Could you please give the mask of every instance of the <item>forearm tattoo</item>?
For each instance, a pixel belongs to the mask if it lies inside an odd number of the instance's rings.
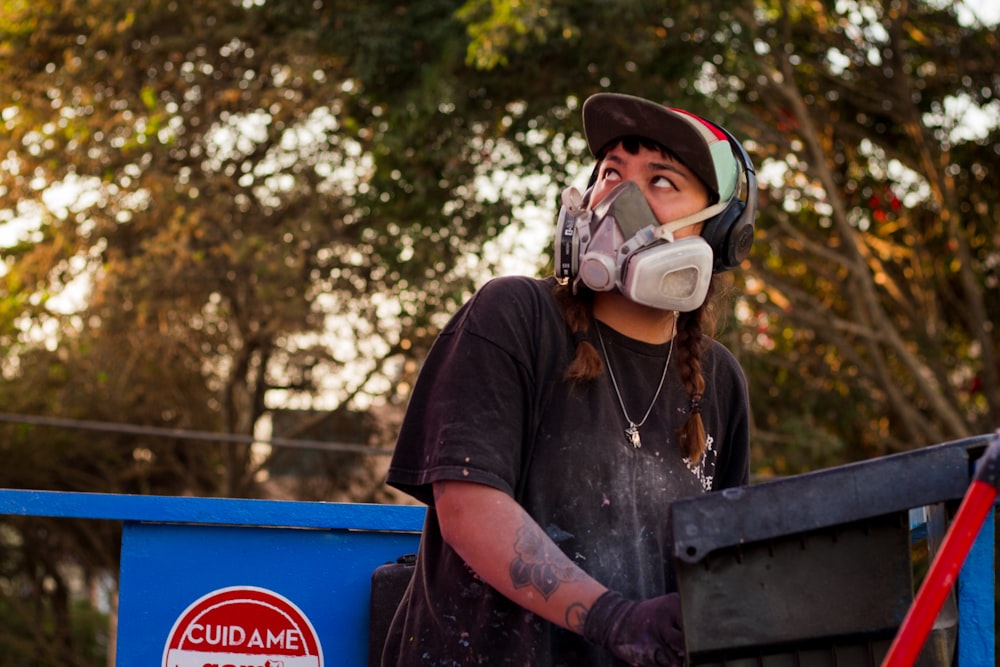
[[[568,628],[582,635],[587,615],[589,608],[580,602],[574,602],[569,605],[566,610],[565,621]]]
[[[558,548],[553,547],[543,532],[528,518],[518,530],[514,548],[515,556],[511,563],[510,574],[515,589],[530,585],[540,592],[547,601],[552,596],[563,582],[575,581],[579,575],[579,571]]]

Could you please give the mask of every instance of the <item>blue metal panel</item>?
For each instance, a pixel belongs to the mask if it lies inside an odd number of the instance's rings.
[[[963,566],[957,584],[959,613],[958,652],[958,667],[981,667],[995,664],[995,583],[994,564],[995,510],[989,513]]]
[[[362,667],[367,664],[369,608],[371,577],[375,567],[417,550],[425,508],[410,506],[145,496],[0,489],[0,514],[112,520],[124,520],[121,557],[117,665],[162,666],[164,648],[175,622],[192,603],[215,590],[236,586],[267,589],[289,600],[305,615],[317,632],[328,666]]]
[[[370,587],[372,571],[381,564],[417,550],[419,535],[384,532],[137,523],[127,521],[123,535],[119,607],[120,611],[117,665],[162,665],[164,648],[174,624],[192,603],[212,591],[233,586],[251,586],[267,589],[288,599],[303,612],[317,632],[327,666],[363,667],[367,662]]]
[[[375,530],[420,531],[425,510],[421,507],[388,505],[257,500],[188,497],[174,497],[0,489],[0,514],[25,515],[95,519],[262,526]]]

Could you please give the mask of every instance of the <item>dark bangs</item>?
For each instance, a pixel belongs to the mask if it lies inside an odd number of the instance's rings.
[[[683,160],[673,151],[661,144],[645,137],[634,135],[630,135],[613,139],[601,149],[596,156],[598,163],[595,167],[590,184],[595,181],[599,165],[610,151],[619,145],[628,153],[632,155],[638,154],[641,148],[658,152],[681,164],[685,164]],[[694,174],[702,184],[709,196],[709,204],[718,203],[718,194],[703,181],[698,175]]]

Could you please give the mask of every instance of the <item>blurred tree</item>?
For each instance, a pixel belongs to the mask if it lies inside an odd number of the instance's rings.
[[[368,3],[360,6],[276,2],[238,4],[149,2],[138,12],[131,3],[5,5],[0,86],[11,94],[3,109],[6,221],[41,221],[4,254],[8,324],[1,332],[11,393],[8,410],[251,435],[269,407],[312,407],[321,392],[329,405],[349,405],[353,396],[390,396],[403,359],[419,360],[440,321],[490,269],[483,247],[502,229],[522,224],[512,211],[531,204],[551,205],[582,152],[577,115],[580,97],[607,84],[607,69],[636,80],[641,64],[661,62],[664,85],[678,91],[702,69],[685,40],[657,48],[664,35],[661,10],[647,2],[611,9],[599,3],[530,8],[532,43],[516,41],[519,59],[483,59],[480,49],[487,6],[472,2],[457,14],[450,2]],[[253,495],[259,464],[245,445],[182,447],[119,436],[102,438],[121,461],[142,460],[133,482],[102,480],[101,489]],[[701,40],[709,4],[692,6],[678,32]],[[623,29],[595,42],[600,63],[582,40],[608,22],[624,18]],[[88,290],[81,308],[68,308],[56,298],[82,282]],[[45,394],[22,391],[38,373],[54,373]],[[584,82],[559,72],[585,72]],[[525,185],[540,174],[542,186]]]
[[[419,350],[427,312],[443,310],[472,280],[460,258],[479,243],[461,224],[477,214],[457,211],[453,235],[391,215],[371,215],[371,205],[404,195],[401,188],[371,187],[376,172],[367,131],[344,110],[357,87],[345,63],[317,44],[329,15],[300,3],[135,2],[95,1],[72,4],[41,2],[0,4],[0,156],[0,223],[25,230],[4,251],[0,316],[1,400],[6,411],[251,436],[269,408],[288,404],[351,405],[354,396],[389,394],[400,350]],[[257,472],[266,465],[247,444],[186,442],[125,434],[95,435],[13,425],[2,428],[0,486],[145,493],[255,496]],[[116,567],[117,537],[96,526],[79,535],[46,524],[36,530],[78,548],[52,549],[52,568],[27,556],[32,526],[4,522],[13,537],[2,547],[21,568],[6,579],[14,602],[28,594],[37,627],[50,629],[45,664],[79,664],[70,623],[69,577],[60,567],[69,559],[93,576]],[[82,303],[66,303],[82,287]]]
[[[636,93],[682,106],[723,121],[742,137],[758,163],[763,188],[759,239],[752,260],[735,277],[739,294],[723,339],[741,356],[750,376],[755,419],[755,461],[759,474],[788,474],[986,432],[1000,424],[1000,336],[990,314],[999,311],[996,192],[998,103],[997,37],[964,3],[854,1],[835,4],[785,2],[664,4],[635,2],[597,8],[588,3],[468,1],[462,10],[469,24],[469,60],[489,70],[516,71],[532,62],[566,62],[548,51],[554,43],[586,45],[575,72],[600,72],[597,82],[582,76],[564,78],[580,95],[596,88]],[[979,109],[988,117],[978,131],[963,122],[963,113]]]
[[[438,326],[502,258],[504,237],[528,224],[525,212],[536,206],[554,215],[559,188],[580,180],[590,163],[580,132],[579,103],[592,92],[614,90],[648,96],[718,119],[747,141],[764,183],[759,242],[745,271],[735,273],[739,296],[722,337],[746,367],[753,389],[755,463],[761,475],[790,473],[990,430],[1000,422],[996,326],[989,320],[998,310],[997,123],[977,135],[957,134],[955,110],[965,103],[997,113],[997,38],[959,3],[846,1],[833,4],[796,2],[499,0],[372,2],[85,0],[77,3],[0,1],[0,231],[20,230],[0,264],[0,402],[10,412],[202,430],[249,437],[274,409],[327,410],[400,403]],[[0,427],[0,485],[81,490],[255,496],[268,461],[247,444],[207,443],[7,425]],[[102,548],[78,550],[86,572],[108,566],[112,535],[78,537]],[[328,474],[357,473],[355,464],[337,461]],[[315,433],[311,421],[283,434]]]
[[[384,393],[387,384],[365,387],[390,354],[404,344],[401,330],[423,316],[417,304],[436,305],[462,291],[458,259],[476,240],[391,215],[373,216],[371,207],[403,195],[399,187],[372,187],[375,171],[365,132],[343,109],[355,86],[346,65],[316,44],[326,13],[294,3],[227,4],[150,2],[139,11],[132,2],[93,2],[66,8],[58,3],[5,3],[3,89],[11,93],[4,112],[7,171],[3,186],[9,219],[41,218],[40,225],[6,253],[6,373],[23,387],[39,361],[42,369],[67,364],[57,388],[73,402],[19,392],[6,404],[11,411],[53,414],[251,435],[264,413],[267,391],[277,389],[307,401],[317,393],[317,377],[339,379],[326,393],[344,404],[357,392]],[[175,491],[178,482],[199,493],[253,495],[255,466],[247,446],[202,447],[195,461],[174,461],[163,446],[142,449],[154,469],[196,470],[158,490]],[[52,297],[81,282],[89,289],[84,307],[64,315],[52,310]],[[450,276],[456,291],[440,296],[441,278]],[[336,335],[339,345],[318,342],[320,332]]]
[[[993,318],[1000,309],[1000,264],[996,174],[1000,168],[998,41],[994,29],[981,24],[963,3],[910,2],[764,3],[754,16],[763,17],[749,46],[757,58],[752,67],[737,64],[732,78],[753,83],[733,90],[740,112],[734,120],[751,137],[770,185],[758,248],[748,274],[744,318],[753,323],[739,337],[755,386],[757,460],[780,473],[878,455],[991,431],[1000,423],[1000,333]],[[988,117],[977,128],[972,110],[982,109]]]

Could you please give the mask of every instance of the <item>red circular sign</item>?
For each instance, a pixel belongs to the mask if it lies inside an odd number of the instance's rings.
[[[311,622],[291,601],[269,590],[253,587],[230,587],[213,591],[191,604],[176,620],[164,648],[162,667],[323,667],[322,648]]]

